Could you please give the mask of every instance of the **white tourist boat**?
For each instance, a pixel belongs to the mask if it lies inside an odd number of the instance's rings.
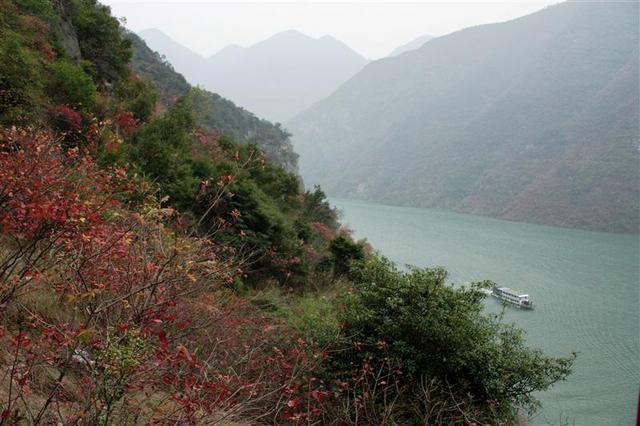
[[[487,294],[488,294],[502,301],[523,309],[533,309],[533,304],[530,300],[528,294],[523,294],[516,290],[506,287],[502,287],[494,286],[492,290],[485,290]]]

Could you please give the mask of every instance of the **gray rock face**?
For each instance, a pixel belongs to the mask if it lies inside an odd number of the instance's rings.
[[[56,21],[55,28],[60,38],[60,42],[71,59],[76,60],[81,60],[81,52],[76,32],[74,27],[70,21],[70,18],[61,4],[57,2],[55,3],[60,19]]]

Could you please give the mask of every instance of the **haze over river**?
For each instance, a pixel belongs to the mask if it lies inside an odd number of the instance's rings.
[[[526,330],[529,344],[543,349],[551,355],[567,355],[574,351],[579,352],[574,372],[566,381],[539,395],[544,407],[532,424],[560,424],[560,420],[577,425],[634,425],[640,380],[640,309],[639,236],[591,232],[505,221],[438,210],[388,206],[358,201],[331,198],[330,202],[343,212],[342,221],[354,230],[355,238],[365,238],[382,254],[401,265],[430,266],[444,266],[449,270],[451,282],[460,283],[490,279],[501,285],[515,288],[529,294],[537,309],[524,312],[513,307],[506,310],[506,321],[514,321]],[[493,298],[486,302],[488,311],[499,312],[502,306]]]

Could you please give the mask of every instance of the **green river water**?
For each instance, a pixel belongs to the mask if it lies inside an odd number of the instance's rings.
[[[640,380],[640,311],[639,236],[591,232],[505,221],[430,209],[397,207],[343,199],[329,199],[342,213],[342,221],[354,230],[355,238],[365,238],[382,254],[401,265],[430,266],[444,266],[449,270],[451,282],[461,283],[489,278],[501,285],[515,288],[529,294],[536,307],[534,311],[523,311],[513,308],[507,308],[506,319],[515,322],[526,330],[529,344],[543,349],[551,355],[566,355],[574,351],[579,353],[574,372],[568,380],[537,396],[542,402],[543,408],[533,420],[532,424],[619,425],[634,425]],[[488,311],[498,312],[502,307],[495,299],[486,301]]]

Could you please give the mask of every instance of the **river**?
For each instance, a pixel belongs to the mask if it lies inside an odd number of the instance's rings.
[[[449,270],[451,283],[459,283],[490,279],[501,285],[517,288],[529,294],[537,308],[531,312],[512,308],[507,309],[506,320],[515,322],[526,330],[528,343],[552,355],[567,355],[574,351],[579,352],[574,371],[568,380],[537,396],[544,406],[532,422],[537,425],[557,424],[594,425],[634,425],[640,380],[640,309],[639,236],[591,232],[507,221],[430,209],[388,206],[366,202],[331,198],[330,202],[342,212],[342,222],[353,229],[355,238],[365,238],[382,254],[400,265],[443,266]],[[487,311],[498,312],[502,306],[492,298],[486,302]]]

